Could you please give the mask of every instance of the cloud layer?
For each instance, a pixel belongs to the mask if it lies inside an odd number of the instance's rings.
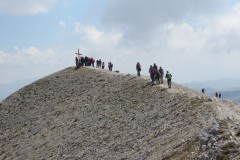
[[[35,47],[32,46],[27,48],[23,48],[15,47],[13,53],[7,53],[3,51],[0,51],[0,74],[5,76],[1,77],[1,82],[11,82],[14,80],[28,79],[31,78],[46,76],[46,75],[69,66],[74,61],[71,56],[68,55],[63,52],[60,52],[56,50],[51,49],[41,50]],[[12,81],[9,79],[13,79]]]
[[[44,51],[40,51],[40,50],[34,47],[30,47],[21,49],[17,47],[15,47],[15,53],[13,54],[9,54],[2,51],[0,51],[0,65],[16,65],[16,63],[21,66],[30,66],[35,64],[46,65],[46,64],[48,65],[58,63],[55,60],[57,56],[57,55],[52,49],[48,49]]]
[[[156,63],[173,74],[175,82],[188,82],[194,80],[218,79],[225,77],[235,77],[240,74],[238,61],[240,49],[238,42],[240,41],[240,4],[236,1],[233,3],[223,0],[204,0],[200,1],[196,0],[171,0],[167,1],[161,0],[133,0],[129,1],[125,0],[104,1],[98,9],[99,1],[84,1],[80,2],[74,1],[74,5],[87,5],[79,10],[75,8],[71,8],[72,1],[59,0],[44,0],[35,2],[30,0],[10,0],[5,2],[0,2],[0,12],[22,15],[31,14],[37,17],[39,13],[45,13],[58,2],[68,3],[66,7],[63,3],[62,5],[66,12],[60,16],[54,12],[58,16],[49,21],[47,26],[44,22],[39,24],[43,30],[48,31],[50,26],[55,26],[50,30],[57,32],[48,35],[44,32],[38,31],[44,39],[37,41],[38,37],[34,37],[34,45],[30,36],[29,39],[29,45],[15,47],[14,53],[8,53],[1,48],[0,55],[0,66],[10,66],[17,63],[20,67],[25,66],[33,66],[37,67],[48,66],[58,68],[61,66],[74,65],[74,52],[79,48],[83,55],[101,59],[106,62],[112,61],[114,64],[114,70],[119,70],[126,73],[135,73],[135,65],[138,60],[142,65],[142,73],[148,75],[148,69],[150,64]],[[36,46],[41,46],[41,43],[49,39],[49,36],[56,37],[51,44],[44,49]],[[61,11],[61,7],[54,11]],[[91,20],[86,21],[86,16]],[[55,46],[54,50],[51,46]],[[55,48],[62,48],[58,50]]]
[[[229,3],[227,6],[226,1],[192,1],[186,0],[181,2],[176,0],[168,1],[138,1],[134,0],[130,2],[123,0],[117,0],[110,3],[102,19],[103,28],[98,28],[94,26],[88,28],[88,32],[80,27],[75,27],[81,37],[85,37],[81,41],[82,48],[87,48],[88,53],[94,53],[97,55],[105,55],[111,58],[115,63],[117,67],[126,72],[135,73],[134,66],[137,61],[143,63],[145,74],[149,74],[147,72],[149,65],[155,62],[162,66],[166,69],[172,71],[178,82],[186,82],[192,79],[196,80],[215,79],[240,74],[235,67],[239,65],[236,59],[240,59],[240,48],[237,42],[240,41],[240,31],[238,30],[240,22],[240,3],[235,3],[231,8]],[[112,40],[113,35],[119,35],[116,41]]]
[[[104,25],[108,25],[122,29],[128,34],[126,39],[148,39],[148,37],[153,35],[155,31],[165,23],[180,23],[184,20],[194,20],[200,17],[205,16],[209,17],[218,13],[224,10],[227,5],[226,1],[222,0],[204,0],[200,1],[196,0],[171,0],[167,1],[161,0],[150,0],[152,1],[144,0],[139,1],[135,0],[130,1],[126,0],[114,0],[116,1],[111,1],[105,12],[103,16],[102,21]]]
[[[51,7],[58,1],[56,0],[19,0],[3,0],[1,1],[0,2],[0,12],[9,14],[20,15],[28,15],[40,13],[44,13],[48,12]]]

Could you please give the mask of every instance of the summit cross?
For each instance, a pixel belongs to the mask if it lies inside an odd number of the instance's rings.
[[[78,47],[78,52],[74,54],[77,54],[78,56],[78,60],[80,60],[80,55],[83,55],[81,54],[80,54],[79,49]]]

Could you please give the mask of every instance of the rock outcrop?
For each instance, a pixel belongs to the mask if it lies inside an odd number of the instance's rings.
[[[127,75],[90,68],[83,68],[76,70],[72,67],[70,67],[39,80],[19,90],[4,100],[0,106],[0,159],[16,159],[20,160],[31,159],[132,159],[140,160],[143,159],[200,159],[204,160],[211,159],[240,159],[240,131],[239,127],[240,119],[240,108],[239,104],[229,101],[216,99],[176,84],[169,90],[165,84],[151,86],[149,78],[141,78],[131,75]]]

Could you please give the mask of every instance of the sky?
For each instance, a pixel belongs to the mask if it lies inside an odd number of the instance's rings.
[[[125,0],[0,0],[0,83],[8,83],[26,79],[41,78],[67,67],[74,66],[76,53],[78,48],[83,55],[104,61],[113,63],[113,70],[118,70],[123,73],[136,74],[135,63],[140,62],[142,69],[142,74],[148,75],[149,66],[155,63],[166,71],[172,73],[174,82],[181,83],[229,78],[240,78],[240,44],[240,0],[200,0]]]

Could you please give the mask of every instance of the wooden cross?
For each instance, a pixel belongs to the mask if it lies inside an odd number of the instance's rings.
[[[83,55],[81,54],[80,54],[79,49],[78,47],[78,52],[74,54],[77,54],[78,56],[78,60],[80,60],[80,55]]]

